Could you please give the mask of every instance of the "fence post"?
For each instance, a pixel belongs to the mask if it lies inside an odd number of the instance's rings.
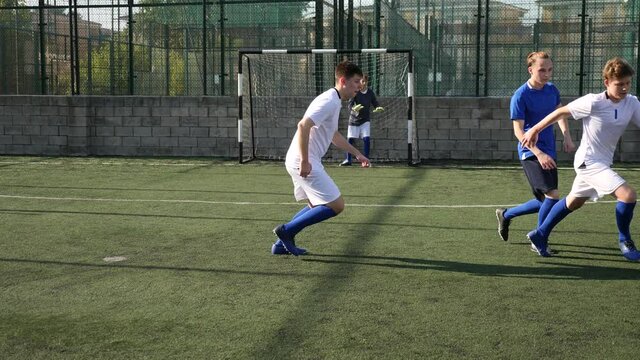
[[[133,0],[128,0],[128,53],[129,65],[128,63],[129,74],[128,78],[129,86],[129,95],[134,95],[134,77],[135,79],[134,70],[134,63],[133,28],[134,24],[133,15]]]
[[[202,0],[202,33],[203,65],[203,95],[207,96],[207,29],[206,25],[207,13],[207,0]]]
[[[315,0],[315,14],[316,12],[315,21],[315,48],[319,49],[323,48],[324,44],[324,36],[323,29],[324,27],[323,0]],[[316,54],[315,59],[315,83],[316,93],[319,94],[323,91],[323,67],[322,54]]]
[[[220,95],[223,96],[225,95],[225,41],[224,37],[225,21],[225,13],[224,0],[220,0],[220,31],[219,29],[220,36],[220,77]]]
[[[579,76],[579,91],[578,95],[582,96],[584,92],[584,79],[585,73],[584,75],[585,49],[585,39],[586,19],[588,16],[586,13],[586,0],[582,0],[582,5],[581,14],[578,15],[581,17],[581,38],[580,45],[579,74],[575,74]]]
[[[40,49],[40,80],[41,94],[46,96],[47,92],[47,88],[46,63],[46,49],[45,34],[44,29],[47,24],[44,21],[44,0],[39,0],[38,8],[39,16],[39,29],[40,43],[39,41]]]

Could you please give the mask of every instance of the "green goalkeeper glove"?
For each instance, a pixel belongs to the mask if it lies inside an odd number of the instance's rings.
[[[377,113],[382,112],[385,110],[383,107],[379,106],[380,107],[376,107],[373,111],[373,113]]]
[[[352,111],[353,111],[357,113],[364,108],[364,106],[360,104],[357,104],[352,107]]]

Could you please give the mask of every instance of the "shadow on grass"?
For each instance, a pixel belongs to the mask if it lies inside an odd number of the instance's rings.
[[[182,219],[226,221],[236,221],[244,223],[255,222],[266,222],[272,224],[281,222],[281,219],[240,217],[228,216],[197,216],[177,215],[155,214],[104,212],[53,210],[19,209],[0,208],[0,213],[19,215],[67,214],[72,215],[115,216],[151,218]],[[446,226],[425,224],[390,222],[350,222],[337,220],[331,222],[331,226],[344,225],[363,227],[370,226],[374,227],[378,226],[382,226],[406,228],[417,228],[447,230],[474,231],[495,231],[495,227],[464,227]],[[614,236],[618,233],[610,232],[604,232],[584,230],[575,231],[577,230],[568,231],[560,230],[553,233],[588,234],[609,235]],[[301,204],[292,203],[291,206],[299,207]],[[511,241],[510,244],[517,244],[522,245],[526,243],[518,243]]]
[[[281,192],[251,191],[212,190],[192,189],[167,189],[145,188],[108,187],[90,187],[68,186],[25,185],[19,184],[0,184],[0,186],[10,188],[44,189],[67,190],[79,190],[102,191],[144,192],[157,193],[188,193],[221,194],[228,195],[232,194],[245,195],[263,195],[286,196],[292,199],[291,191]],[[353,194],[344,194],[349,198],[387,198],[394,197],[401,200],[414,200],[410,195],[391,195],[377,194],[373,195]]]
[[[575,259],[571,257],[556,256],[542,263],[546,265],[551,265],[555,267],[529,266],[519,266],[495,264],[480,264],[449,261],[399,257],[342,255],[334,254],[311,254],[302,259],[303,261],[342,265],[347,264],[359,266],[368,266],[398,269],[419,270],[440,271],[485,276],[531,278],[541,278],[555,280],[627,280],[640,279],[640,267],[636,269],[613,267],[568,264],[558,263],[553,259]],[[628,263],[625,259],[618,261]],[[595,260],[586,258],[576,258],[580,259]]]
[[[169,271],[192,272],[199,272],[223,274],[253,275],[264,276],[290,277],[309,278],[317,277],[320,275],[292,273],[286,272],[273,272],[253,271],[213,268],[200,268],[194,267],[172,266],[146,265],[138,265],[118,263],[89,263],[36,259],[0,258],[0,263],[17,263],[56,266],[67,266],[87,268],[133,269],[144,270],[160,270]]]

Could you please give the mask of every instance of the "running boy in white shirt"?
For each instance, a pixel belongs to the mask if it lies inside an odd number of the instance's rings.
[[[632,261],[640,261],[640,254],[630,236],[630,226],[637,197],[636,191],[619,175],[610,168],[617,143],[630,122],[640,126],[640,103],[636,97],[628,94],[635,71],[623,58],[613,58],[606,63],[603,70],[604,84],[607,90],[602,93],[586,95],[554,111],[525,133],[521,143],[527,147],[535,145],[540,131],[546,127],[570,116],[577,120],[583,119],[583,135],[574,159],[575,178],[569,195],[554,205],[542,225],[526,235],[535,247],[539,255],[546,257],[550,255],[547,249],[549,233],[566,216],[579,208],[590,198],[595,200],[608,194],[613,195],[618,200],[616,206],[616,219],[619,232],[619,246],[624,257]]]
[[[358,66],[348,61],[342,61],[335,69],[335,87],[328,90],[318,96],[311,102],[298,126],[286,156],[285,166],[292,179],[294,187],[294,195],[297,201],[307,200],[308,204],[296,214],[290,222],[277,226],[273,231],[279,238],[272,247],[272,254],[283,254],[290,253],[297,256],[305,253],[306,250],[296,247],[294,237],[305,228],[335,216],[344,210],[345,203],[337,186],[325,171],[321,161],[331,143],[343,150],[353,154],[363,167],[369,167],[369,159],[349,143],[338,131],[338,122],[343,100],[347,101],[356,95],[360,88],[360,84],[363,74]]]

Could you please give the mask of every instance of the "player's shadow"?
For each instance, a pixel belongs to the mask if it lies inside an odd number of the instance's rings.
[[[469,263],[454,261],[435,260],[399,257],[331,254],[311,254],[304,257],[303,261],[342,265],[369,266],[396,269],[419,270],[454,272],[480,276],[542,278],[553,280],[629,280],[640,279],[640,269],[631,269],[619,267],[612,267],[585,265],[569,264],[553,261],[553,258],[543,261],[541,266],[520,266],[497,264],[487,264]],[[555,267],[547,267],[551,264]]]

